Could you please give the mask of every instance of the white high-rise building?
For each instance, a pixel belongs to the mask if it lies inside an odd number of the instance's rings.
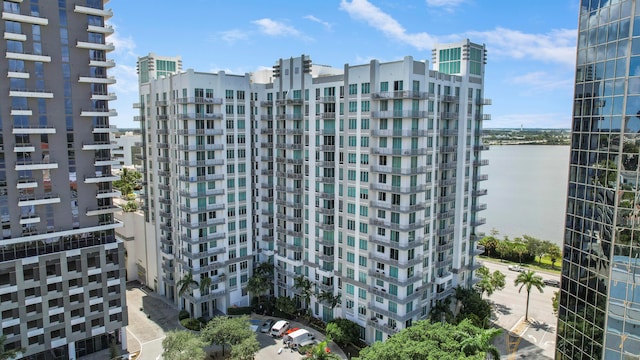
[[[4,39],[1,43],[0,73],[5,78],[0,84],[0,206],[3,233],[0,242],[0,289],[1,333],[5,336],[4,349],[25,348],[21,356],[30,359],[72,359],[107,348],[116,340],[126,349],[127,309],[125,299],[124,245],[114,237],[114,229],[121,226],[112,215],[119,210],[111,200],[120,193],[112,189],[111,182],[118,179],[110,169],[120,163],[112,158],[109,134],[116,129],[109,127],[109,117],[117,115],[108,103],[116,97],[107,90],[116,80],[108,76],[108,70],[116,65],[107,56],[115,47],[106,40],[114,29],[104,22],[112,16],[112,11],[103,7],[107,0],[63,1],[8,0],[3,2],[2,21]]]
[[[304,276],[313,284],[309,311],[326,321],[342,316],[362,325],[362,338],[369,342],[381,340],[427,315],[435,302],[445,299],[459,285],[469,288],[474,282],[475,256],[482,252],[476,228],[485,222],[477,214],[486,207],[478,199],[487,192],[480,188],[483,145],[481,141],[482,122],[490,117],[482,109],[491,102],[482,96],[486,47],[466,41],[435,47],[432,64],[407,57],[397,62],[345,65],[342,70],[313,64],[308,56],[278,60],[273,69],[245,75],[188,71],[141,83],[141,110],[145,118],[148,191],[148,221],[156,224],[163,261],[158,290],[197,316],[248,304],[246,285],[255,264],[267,261],[275,265],[274,295],[296,297],[298,304],[304,304],[294,278]],[[180,295],[176,284],[190,273],[197,283],[209,276],[212,286],[196,286]]]

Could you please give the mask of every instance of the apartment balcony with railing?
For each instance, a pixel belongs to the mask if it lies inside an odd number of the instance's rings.
[[[417,237],[413,240],[409,239],[404,239],[401,241],[392,241],[391,239],[375,234],[370,234],[369,237],[369,241],[377,245],[381,245],[395,248],[399,250],[405,250],[414,249],[417,247],[422,247],[424,244],[424,237]]]

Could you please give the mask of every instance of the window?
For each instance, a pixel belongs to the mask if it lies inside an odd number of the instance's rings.
[[[361,139],[361,147],[369,147],[369,137],[365,136],[362,136]]]
[[[361,93],[364,94],[369,94],[370,92],[370,83],[362,83],[361,86]]]
[[[380,91],[383,92],[387,92],[388,90],[388,82],[384,81],[386,82],[381,82],[380,85]]]
[[[358,291],[359,295],[358,293],[359,298],[366,299],[367,297],[367,293],[365,289],[359,288]]]
[[[368,244],[367,240],[361,239],[359,239],[359,248],[362,250],[367,250]]]
[[[232,90],[225,90],[225,99],[234,99],[234,91]]]
[[[370,128],[369,121],[369,119],[367,118],[362,118],[361,121],[361,129],[365,130]]]
[[[349,95],[353,95],[357,94],[357,84],[349,84],[348,91],[349,91]]]

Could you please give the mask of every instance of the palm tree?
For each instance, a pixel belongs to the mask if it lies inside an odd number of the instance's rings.
[[[178,281],[176,285],[178,288],[178,294],[179,296],[183,296],[186,292],[191,290],[192,287],[196,287],[199,285],[197,281],[193,279],[193,275],[191,271],[189,271],[182,279]]]
[[[323,290],[317,297],[318,301],[326,302],[333,310],[339,303],[340,305],[341,297],[342,296],[338,295],[334,296],[332,292],[326,291]]]
[[[299,291],[304,303],[304,308],[308,310],[310,299],[311,299],[312,291],[311,286],[312,288],[311,282],[307,278],[301,275],[294,278],[294,287]]]
[[[309,352],[307,358],[317,360],[327,360],[342,359],[337,355],[333,353],[328,352],[328,340],[319,343],[312,348]]]
[[[19,354],[23,353],[27,350],[23,348],[13,349],[5,349],[5,347],[6,335],[2,334],[1,336],[0,334],[0,360],[10,360],[16,358]]]
[[[519,292],[521,292],[522,288],[526,288],[527,294],[526,308],[525,317],[525,321],[528,321],[528,312],[530,292],[533,287],[537,289],[542,293],[545,286],[542,278],[533,271],[520,272],[514,282],[514,286],[520,285]]]
[[[207,295],[209,292],[212,284],[212,280],[209,276],[201,278],[199,286],[200,288],[200,293],[203,295]]]
[[[269,289],[269,284],[263,275],[255,274],[247,281],[247,291],[257,296],[258,300],[258,306],[260,306],[260,298],[263,293]]]
[[[465,355],[470,356],[478,353],[483,352],[495,359],[500,359],[500,352],[493,344],[493,339],[501,333],[502,329],[492,328],[487,329],[481,329],[477,334],[466,336],[460,343],[461,347],[461,351],[465,353]]]

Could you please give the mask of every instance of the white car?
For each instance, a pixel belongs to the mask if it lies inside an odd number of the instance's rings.
[[[525,269],[518,265],[509,265],[508,268],[509,270],[519,272],[524,272],[525,270]]]

